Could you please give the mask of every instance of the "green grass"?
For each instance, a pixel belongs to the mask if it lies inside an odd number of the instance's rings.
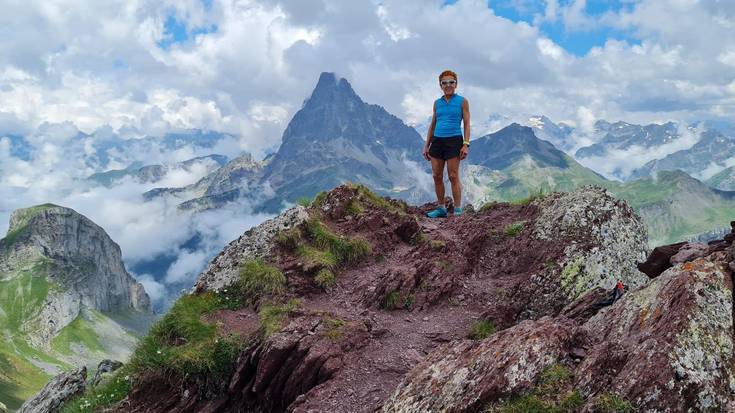
[[[430,248],[434,250],[441,250],[445,248],[446,246],[446,242],[442,240],[431,240],[429,243]]]
[[[374,193],[366,186],[362,184],[349,183],[347,186],[352,189],[357,191],[358,197],[361,201],[353,208],[364,209],[363,202],[368,204],[369,207],[381,209],[393,213],[404,214],[406,210],[405,205],[400,203],[397,205]]]
[[[605,393],[599,397],[595,405],[600,413],[631,413],[637,411],[637,410],[630,402],[615,394]]]
[[[578,411],[584,405],[585,401],[578,390],[564,390],[572,384],[574,376],[566,366],[557,363],[546,367],[539,375],[536,385],[530,392],[513,396],[507,400],[490,404],[485,407],[484,413],[570,413]]]
[[[221,298],[214,293],[209,292],[198,295],[186,295],[180,298],[162,319],[157,322],[136,349],[131,358],[130,364],[135,372],[146,370],[159,370],[170,371],[184,377],[196,375],[224,378],[230,371],[240,349],[244,344],[242,339],[220,333],[216,326],[202,321],[203,316],[224,308]]]
[[[271,304],[263,305],[259,311],[259,315],[261,326],[261,331],[265,337],[269,337],[281,330],[283,323],[291,313],[292,313],[301,305],[301,301],[298,299],[292,299],[284,304]]]
[[[92,324],[81,314],[69,324],[62,329],[57,336],[52,339],[51,345],[54,350],[62,354],[71,355],[73,352],[71,347],[72,343],[84,345],[87,349],[93,352],[104,352],[105,350],[100,342]]]
[[[275,239],[277,244],[283,248],[288,251],[294,251],[298,246],[302,236],[301,232],[298,227],[297,227],[282,231],[277,235]]]
[[[322,317],[322,322],[326,327],[325,336],[333,340],[339,340],[342,336],[342,331],[346,321],[339,319],[334,319],[330,317]]]
[[[517,235],[521,232],[525,225],[525,221],[517,221],[505,227],[504,232],[505,236],[513,237]]]
[[[132,378],[134,373],[129,365],[125,365],[96,387],[88,390],[81,396],[75,398],[68,402],[61,408],[60,413],[86,413],[102,411],[106,408],[111,407],[123,399],[128,394],[132,387]]]
[[[381,308],[388,310],[402,309],[411,310],[415,302],[415,296],[412,294],[402,297],[399,291],[393,291],[388,292],[381,301]]]
[[[485,203],[481,206],[480,207],[478,211],[480,213],[484,213],[492,209],[498,205],[499,205],[499,202],[495,201],[490,201]]]
[[[328,193],[324,191],[322,191],[317,194],[314,198],[311,204],[311,206],[317,207],[321,207],[326,199],[328,195]]]
[[[347,215],[355,216],[359,216],[365,212],[365,208],[358,199],[352,197],[348,203],[345,209]]]
[[[542,188],[532,191],[528,196],[518,199],[512,200],[510,204],[519,205],[527,205],[538,199],[541,199],[546,196],[546,191]]]
[[[385,295],[382,301],[382,306],[384,309],[391,310],[396,309],[400,307],[399,302],[400,304],[400,295],[398,291],[392,291]]]
[[[482,340],[488,337],[493,334],[497,330],[492,320],[482,319],[484,320],[479,320],[474,323],[473,324],[468,335],[468,337],[474,340]]]
[[[318,249],[307,245],[301,245],[298,249],[298,255],[307,260],[310,264],[321,268],[325,268],[334,271],[339,266],[339,261],[332,252]]]
[[[312,201],[312,200],[310,197],[306,196],[302,196],[296,200],[296,204],[300,205],[306,208],[307,208],[311,205]]]
[[[318,286],[325,289],[332,286],[336,284],[336,277],[333,271],[327,268],[321,268],[317,274],[314,279]]]
[[[314,246],[321,250],[328,250],[337,258],[338,263],[350,263],[355,262],[367,255],[372,251],[370,245],[366,240],[347,238],[337,235],[333,232],[322,222],[317,217],[312,217],[305,222],[304,230],[306,235],[312,242]]]
[[[254,260],[248,260],[242,263],[240,267],[239,278],[240,285],[246,301],[254,302],[265,296],[280,294],[285,291],[286,279],[279,269],[270,265],[259,259]]]

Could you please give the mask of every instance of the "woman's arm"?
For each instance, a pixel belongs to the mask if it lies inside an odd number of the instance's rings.
[[[460,160],[464,160],[468,155],[469,149],[469,145],[471,133],[470,124],[470,117],[469,104],[467,99],[463,99],[462,106],[463,120],[464,132],[463,145],[460,151]]]
[[[433,132],[435,127],[436,121],[436,102],[434,102],[433,109],[432,119],[427,132],[426,141],[425,145],[423,149],[423,155],[426,160],[430,160],[429,152],[429,148],[433,139]]]
[[[436,103],[435,101],[433,106],[432,113],[432,118],[427,132],[426,143],[426,147],[430,146],[431,142],[433,139],[433,132],[435,128],[436,120]]]
[[[463,139],[465,143],[469,143],[471,134],[470,125],[470,113],[468,100],[465,98],[462,103],[463,120],[464,132],[464,139]]]

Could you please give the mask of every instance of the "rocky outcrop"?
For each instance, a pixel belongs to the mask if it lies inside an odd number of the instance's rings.
[[[42,390],[33,397],[25,402],[18,411],[18,413],[54,413],[59,412],[62,405],[73,397],[84,392],[86,387],[86,383],[87,371],[85,366],[73,371],[60,374],[44,386]]]
[[[91,387],[96,387],[100,383],[102,379],[104,374],[113,372],[117,370],[122,367],[123,363],[115,360],[106,359],[101,361],[98,365],[97,369],[93,378],[90,383]]]
[[[565,239],[569,243],[564,252],[564,269],[561,274],[561,289],[571,299],[577,298],[583,293],[597,287],[611,289],[618,278],[633,289],[642,285],[648,280],[636,267],[637,263],[645,260],[647,252],[647,239],[644,225],[629,206],[623,201],[618,200],[609,195],[605,189],[589,186],[569,193],[555,193],[538,202],[542,211],[534,226],[535,235],[541,239]]]
[[[557,317],[521,323],[478,343],[464,341],[435,350],[407,376],[384,406],[384,412],[474,412],[482,404],[501,403],[512,395],[519,396],[533,392],[543,368],[557,363],[568,366],[574,376],[567,388],[580,394],[580,404],[575,411],[600,412],[599,399],[611,393],[643,412],[727,411],[735,395],[733,344],[733,285],[731,267],[735,250],[731,244],[719,249],[705,256],[690,254],[645,285],[626,294],[611,307],[586,313],[581,310],[595,302],[584,296]],[[508,381],[508,372],[525,374],[522,380]],[[507,365],[508,353],[514,354],[516,362]],[[533,357],[523,357],[529,346],[533,348]]]
[[[603,351],[605,343],[585,328],[587,322],[609,310],[594,305],[609,294],[606,289],[621,277],[636,291],[649,279],[635,268],[636,260],[646,258],[644,229],[628,207],[598,188],[586,188],[574,194],[549,196],[524,205],[494,204],[477,212],[441,220],[430,220],[423,214],[434,206],[411,207],[401,202],[377,197],[358,185],[344,185],[318,197],[308,209],[297,207],[273,221],[251,230],[226,248],[201,275],[193,294],[216,292],[226,295],[238,290],[239,270],[245,261],[258,258],[282,272],[286,283],[280,294],[252,297],[242,308],[222,310],[206,318],[228,334],[236,334],[249,344],[240,354],[224,384],[213,387],[191,378],[162,379],[165,372],[145,371],[118,412],[200,411],[234,412],[244,408],[265,412],[479,411],[486,404],[532,389],[539,375],[550,363],[563,362],[575,366]],[[298,297],[298,304],[270,334],[264,334],[262,308]],[[321,245],[346,253],[360,239],[362,253],[351,260],[330,264]],[[333,270],[334,281],[323,283],[318,278],[325,268]],[[585,387],[584,397],[596,397],[598,389]]]
[[[281,232],[297,226],[304,222],[309,217],[304,207],[297,205],[274,218],[266,221],[247,231],[237,239],[233,241],[214,258],[203,272],[199,276],[194,288],[196,292],[211,290],[216,291],[233,283],[238,277],[240,263],[249,259],[266,258],[270,255],[274,247],[274,238]]]
[[[37,277],[42,276],[53,288],[48,289],[43,305],[31,314],[27,314],[23,326],[32,345],[43,348],[62,329],[79,316],[82,308],[111,313],[133,312],[150,313],[150,301],[142,286],[125,270],[120,249],[101,228],[90,220],[71,209],[49,204],[15,211],[11,216],[8,235],[0,241],[0,273],[6,282],[30,273]]]

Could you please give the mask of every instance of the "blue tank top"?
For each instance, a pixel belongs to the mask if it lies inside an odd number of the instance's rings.
[[[450,137],[462,135],[460,124],[463,118],[462,105],[464,98],[456,93],[451,96],[448,103],[443,96],[435,101],[436,107],[436,122],[433,136],[438,138],[445,137]]]

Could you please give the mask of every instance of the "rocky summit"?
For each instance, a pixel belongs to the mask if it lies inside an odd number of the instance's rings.
[[[50,204],[46,204],[15,211],[11,216],[9,230],[0,243],[0,361],[0,401],[15,409],[23,399],[39,389],[51,374],[77,366],[95,363],[106,357],[123,358],[131,352],[138,340],[131,330],[137,324],[147,324],[151,316],[150,301],[143,287],[125,270],[119,246],[95,223],[71,209]]]
[[[514,203],[492,203],[459,216],[431,221],[424,214],[435,205],[416,206],[377,196],[361,185],[347,184],[318,195],[308,207],[297,206],[241,235],[213,259],[190,294],[183,296],[150,332],[121,372],[110,380],[118,396],[101,403],[90,393],[73,402],[80,406],[123,412],[511,412],[725,411],[735,391],[733,376],[732,240],[735,233],[714,244],[673,247],[648,253],[644,225],[631,208],[599,187],[585,187],[571,193],[555,193]],[[609,297],[618,279],[626,286],[622,297]]]

